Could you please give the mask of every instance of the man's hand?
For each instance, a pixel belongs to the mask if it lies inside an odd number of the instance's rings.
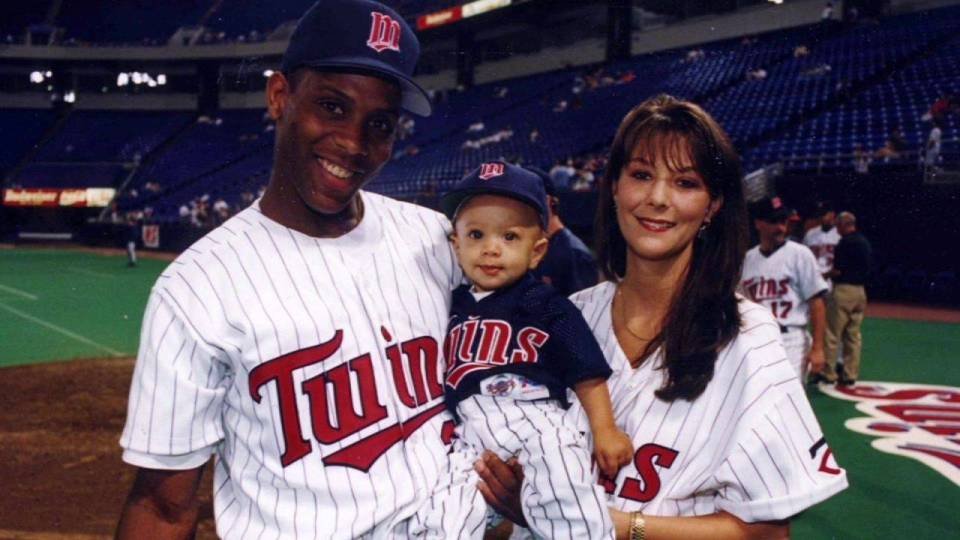
[[[594,433],[595,456],[602,473],[609,478],[615,478],[620,468],[630,462],[634,453],[631,440],[626,434],[618,429],[613,429],[600,433]]]
[[[818,374],[822,372],[825,366],[825,356],[822,348],[811,348],[807,355],[806,359],[808,367],[808,372],[811,374]]]
[[[476,462],[474,466],[482,481],[478,485],[479,490],[489,506],[511,521],[523,527],[527,526],[520,501],[520,494],[523,477],[522,468],[516,458],[511,458],[508,462],[504,462],[492,452],[485,450],[480,460]]]

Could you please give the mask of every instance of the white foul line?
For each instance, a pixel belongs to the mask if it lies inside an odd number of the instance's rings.
[[[114,356],[124,356],[124,354],[106,346],[102,345],[76,333],[23,312],[5,304],[0,301],[0,308],[23,318],[29,321],[60,333],[83,343],[105,351]]]
[[[34,295],[18,289],[0,284],[0,290],[2,290],[34,301],[38,300],[38,297]]]

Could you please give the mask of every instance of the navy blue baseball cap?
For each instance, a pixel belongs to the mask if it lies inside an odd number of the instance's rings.
[[[548,223],[547,198],[542,179],[537,174],[521,167],[500,161],[483,163],[478,168],[461,179],[450,192],[443,196],[440,204],[442,211],[453,222],[461,207],[468,199],[474,196],[484,194],[500,195],[520,201],[532,207],[540,215],[542,227],[546,230]]]
[[[388,6],[369,0],[319,0],[301,17],[282,58],[281,71],[288,75],[299,67],[359,69],[388,77],[398,83],[402,91],[401,107],[422,117],[431,115],[431,105],[427,94],[412,78],[420,52],[419,40],[404,19]]]
[[[794,212],[793,209],[785,205],[781,198],[775,196],[764,198],[754,203],[751,208],[754,218],[768,222],[775,223],[788,220]]]

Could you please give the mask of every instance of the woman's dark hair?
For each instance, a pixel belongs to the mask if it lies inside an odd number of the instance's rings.
[[[711,200],[721,200],[722,204],[709,225],[694,242],[693,253],[684,281],[674,294],[659,335],[649,342],[641,358],[646,358],[659,347],[663,347],[663,363],[658,368],[667,370],[666,382],[655,392],[658,398],[669,401],[679,398],[692,400],[699,396],[713,377],[715,361],[721,348],[730,342],[739,332],[740,320],[735,291],[739,282],[748,238],[746,204],[743,196],[740,158],[722,127],[698,105],[662,94],[646,100],[628,113],[620,124],[611,148],[609,163],[599,185],[599,199],[595,225],[598,259],[607,278],[618,282],[625,274],[628,247],[618,224],[612,189],[635,151],[646,152],[647,157],[664,160],[672,169],[689,152],[694,167],[704,180]]]

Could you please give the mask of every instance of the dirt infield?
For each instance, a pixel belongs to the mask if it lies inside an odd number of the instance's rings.
[[[0,501],[0,539],[45,540],[89,540],[112,537],[121,506],[133,479],[133,469],[122,463],[117,442],[125,419],[128,389],[133,367],[132,359],[97,359],[0,369],[0,476],[5,489]],[[201,521],[197,538],[214,538],[209,477],[203,481]]]

